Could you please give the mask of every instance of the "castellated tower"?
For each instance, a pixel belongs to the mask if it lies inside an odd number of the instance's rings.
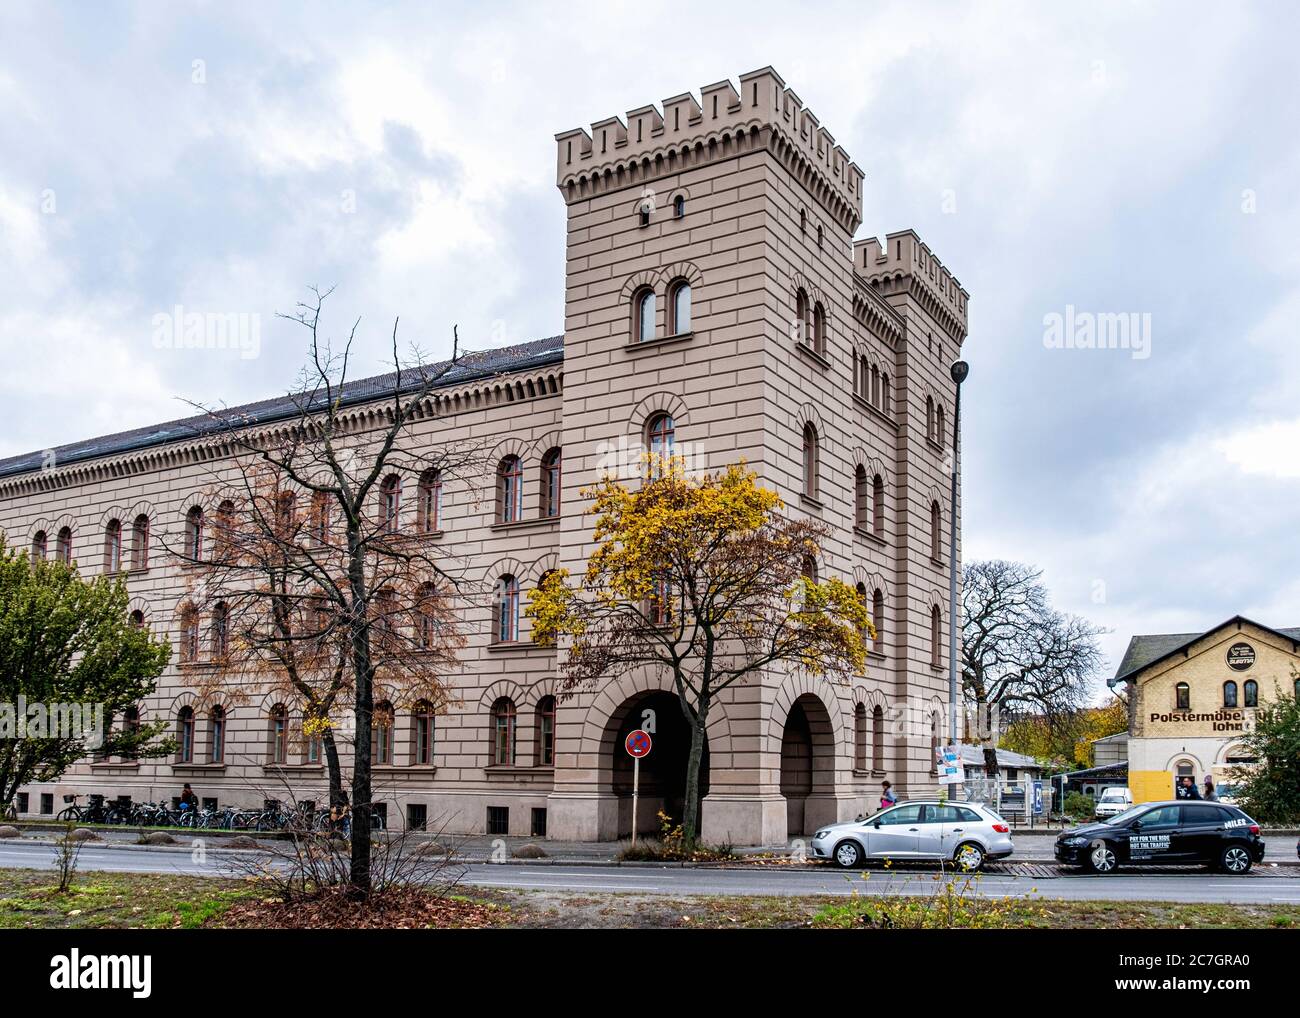
[[[765,68],[673,98],[557,135],[557,185],[567,205],[563,421],[565,510],[558,558],[576,575],[586,566],[591,523],[578,492],[606,468],[635,471],[641,450],[669,433],[692,467],[717,469],[743,458],[785,499],[790,511],[822,519],[832,528],[818,572],[860,585],[880,632],[865,673],[844,686],[783,669],[725,692],[711,720],[702,826],[705,840],[774,845],[876,806],[883,779],[907,796],[934,791],[932,730],[947,714],[949,451],[954,392],[948,369],[965,336],[967,294],[911,231],[856,243],[864,174],[773,68]],[[671,814],[684,766],[673,729],[677,707],[666,675],[626,674],[564,702],[559,709],[555,782],[548,801],[552,837],[609,838],[630,833],[629,768],[621,737],[653,709],[658,727],[657,772],[641,771]]]

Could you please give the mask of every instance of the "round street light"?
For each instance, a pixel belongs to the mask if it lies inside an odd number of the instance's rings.
[[[961,385],[965,380],[969,373],[969,364],[961,359],[953,362],[950,369],[952,379],[957,385]]]

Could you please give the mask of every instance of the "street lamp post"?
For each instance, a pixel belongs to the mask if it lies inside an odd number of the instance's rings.
[[[956,387],[950,467],[950,511],[949,560],[950,564],[949,589],[950,624],[949,657],[949,730],[950,744],[956,747],[958,743],[958,702],[957,645],[959,637],[957,593],[958,576],[957,565],[958,475],[958,443],[959,439],[961,387],[969,373],[969,365],[964,360],[955,360],[950,367],[951,375]]]

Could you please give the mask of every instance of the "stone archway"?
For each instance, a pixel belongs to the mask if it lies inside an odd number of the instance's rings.
[[[835,819],[834,794],[834,736],[830,716],[820,698],[811,693],[803,693],[791,705],[782,733],[780,781],[780,790],[787,803],[787,836],[792,837],[813,833],[820,826]],[[829,800],[829,811],[823,804]]]
[[[641,762],[637,821],[638,835],[658,835],[660,824],[657,814],[661,811],[671,817],[674,825],[680,824],[684,814],[685,779],[690,747],[690,729],[675,692],[648,690],[630,696],[611,714],[603,733],[601,753],[609,768],[610,789],[617,799],[617,838],[630,837],[632,830],[633,761],[625,751],[624,740],[632,730],[652,725],[653,750]],[[706,737],[700,776],[700,799],[708,793],[709,751]]]

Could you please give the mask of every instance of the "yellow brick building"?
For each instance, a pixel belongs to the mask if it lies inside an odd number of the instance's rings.
[[[1254,762],[1240,737],[1252,730],[1256,709],[1281,695],[1293,694],[1300,686],[1300,628],[1274,629],[1237,616],[1205,632],[1134,636],[1110,686],[1126,685],[1130,703],[1128,754],[1130,782],[1139,801],[1164,797],[1174,781],[1190,775],[1200,785],[1209,774],[1218,786],[1228,780],[1233,766]]]

